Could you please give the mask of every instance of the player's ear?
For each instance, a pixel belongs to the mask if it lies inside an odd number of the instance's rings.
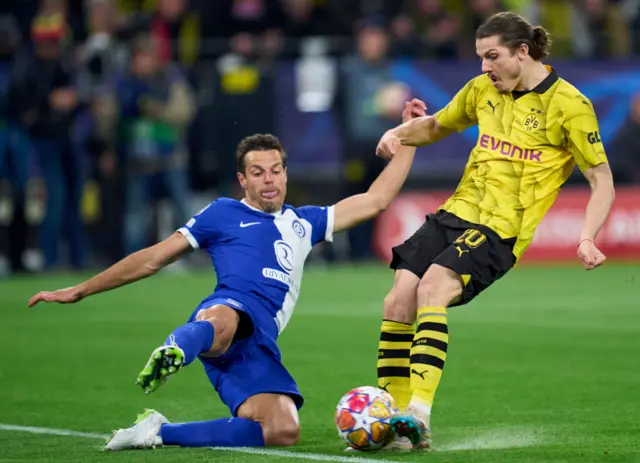
[[[518,47],[517,52],[518,59],[521,61],[525,59],[529,54],[529,50],[528,45],[523,43]]]
[[[246,188],[246,184],[247,180],[245,175],[241,172],[237,172],[237,178],[240,184],[243,188],[243,189]]]

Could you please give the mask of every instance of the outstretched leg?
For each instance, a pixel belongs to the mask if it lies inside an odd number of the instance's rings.
[[[280,360],[280,354],[274,339],[268,338],[268,332],[253,326],[253,334],[248,334],[244,320],[239,330],[243,337],[229,350],[238,326],[239,317],[236,312],[225,306],[214,306],[198,313],[195,321],[210,321],[214,329],[214,339],[209,350],[199,355],[209,378],[222,400],[229,408],[234,417],[207,421],[173,424],[156,411],[150,410],[145,412],[132,427],[117,431],[106,446],[106,450],[120,450],[168,445],[187,447],[220,446],[290,446],[298,442],[300,430],[297,411],[304,401],[295,382]],[[174,332],[174,347],[183,350],[186,364],[198,349],[189,347],[189,343],[204,336],[199,328],[183,328]],[[204,339],[200,345],[204,347],[206,343]]]
[[[153,351],[147,363],[138,376],[136,384],[140,385],[147,394],[156,390],[183,366],[192,363],[200,354],[208,354],[212,356],[221,356],[230,346],[238,326],[239,316],[235,310],[225,305],[215,305],[199,312],[195,321],[186,324],[176,329],[167,339],[164,344]]]
[[[293,400],[287,395],[263,393],[250,397],[238,408],[238,417],[215,419],[217,420],[173,424],[155,410],[146,410],[132,427],[116,431],[105,446],[105,450],[111,451],[150,448],[168,445],[186,447],[251,447],[274,446],[292,446],[299,440],[300,432],[297,408]]]
[[[206,446],[223,447],[290,446],[298,442],[300,431],[297,409],[292,399],[288,396],[276,394],[258,394],[248,399],[238,410],[237,417],[207,421],[178,424],[163,424],[159,432],[163,445],[173,445],[185,447],[201,447]]]
[[[435,393],[440,381],[445,363],[448,344],[447,306],[461,296],[463,287],[462,279],[453,271],[434,263],[423,277],[418,288],[417,330],[411,347],[410,366],[412,396],[406,411],[392,418],[391,427],[400,436],[407,437],[415,447],[430,447],[430,416]]]

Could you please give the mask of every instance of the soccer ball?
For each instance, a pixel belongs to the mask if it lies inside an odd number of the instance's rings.
[[[340,438],[349,446],[360,451],[373,451],[381,449],[393,439],[393,433],[390,426],[390,417],[399,411],[392,396],[382,389],[369,386],[364,386],[352,390],[343,396],[336,407],[335,416],[335,422]]]

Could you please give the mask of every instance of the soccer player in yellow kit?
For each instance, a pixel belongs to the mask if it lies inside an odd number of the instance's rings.
[[[482,74],[468,82],[445,108],[433,115],[412,120],[387,132],[379,142],[377,154],[386,158],[392,157],[402,145],[424,146],[474,125],[479,126],[479,136],[455,193],[404,243],[394,248],[391,266],[395,270],[394,283],[385,300],[378,356],[378,384],[395,397],[402,411],[390,421],[397,438],[394,447],[424,448],[430,446],[430,417],[435,393],[445,364],[448,341],[447,308],[467,303],[510,270],[531,242],[536,228],[557,197],[561,187],[577,164],[591,185],[591,195],[577,248],[578,255],[587,271],[604,263],[605,257],[596,247],[595,240],[610,210],[614,197],[612,176],[598,130],[598,123],[591,102],[542,61],[549,53],[550,40],[543,27],[533,27],[522,17],[513,13],[499,13],[488,19],[476,32],[476,50],[482,61]]]

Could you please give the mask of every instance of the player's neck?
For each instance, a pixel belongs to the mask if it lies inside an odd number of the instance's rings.
[[[277,214],[281,211],[280,210],[274,213],[272,212],[266,212],[258,203],[253,201],[249,198],[245,196],[241,201],[243,203],[250,208],[260,212],[263,212],[269,214]]]
[[[252,201],[249,197],[245,196],[242,201],[243,203],[251,208],[259,211],[264,212],[264,211],[257,202]]]
[[[518,85],[515,89],[517,91],[529,91],[535,88],[549,75],[550,71],[545,67],[543,63],[534,60],[531,64],[529,69],[524,72],[520,81]]]

